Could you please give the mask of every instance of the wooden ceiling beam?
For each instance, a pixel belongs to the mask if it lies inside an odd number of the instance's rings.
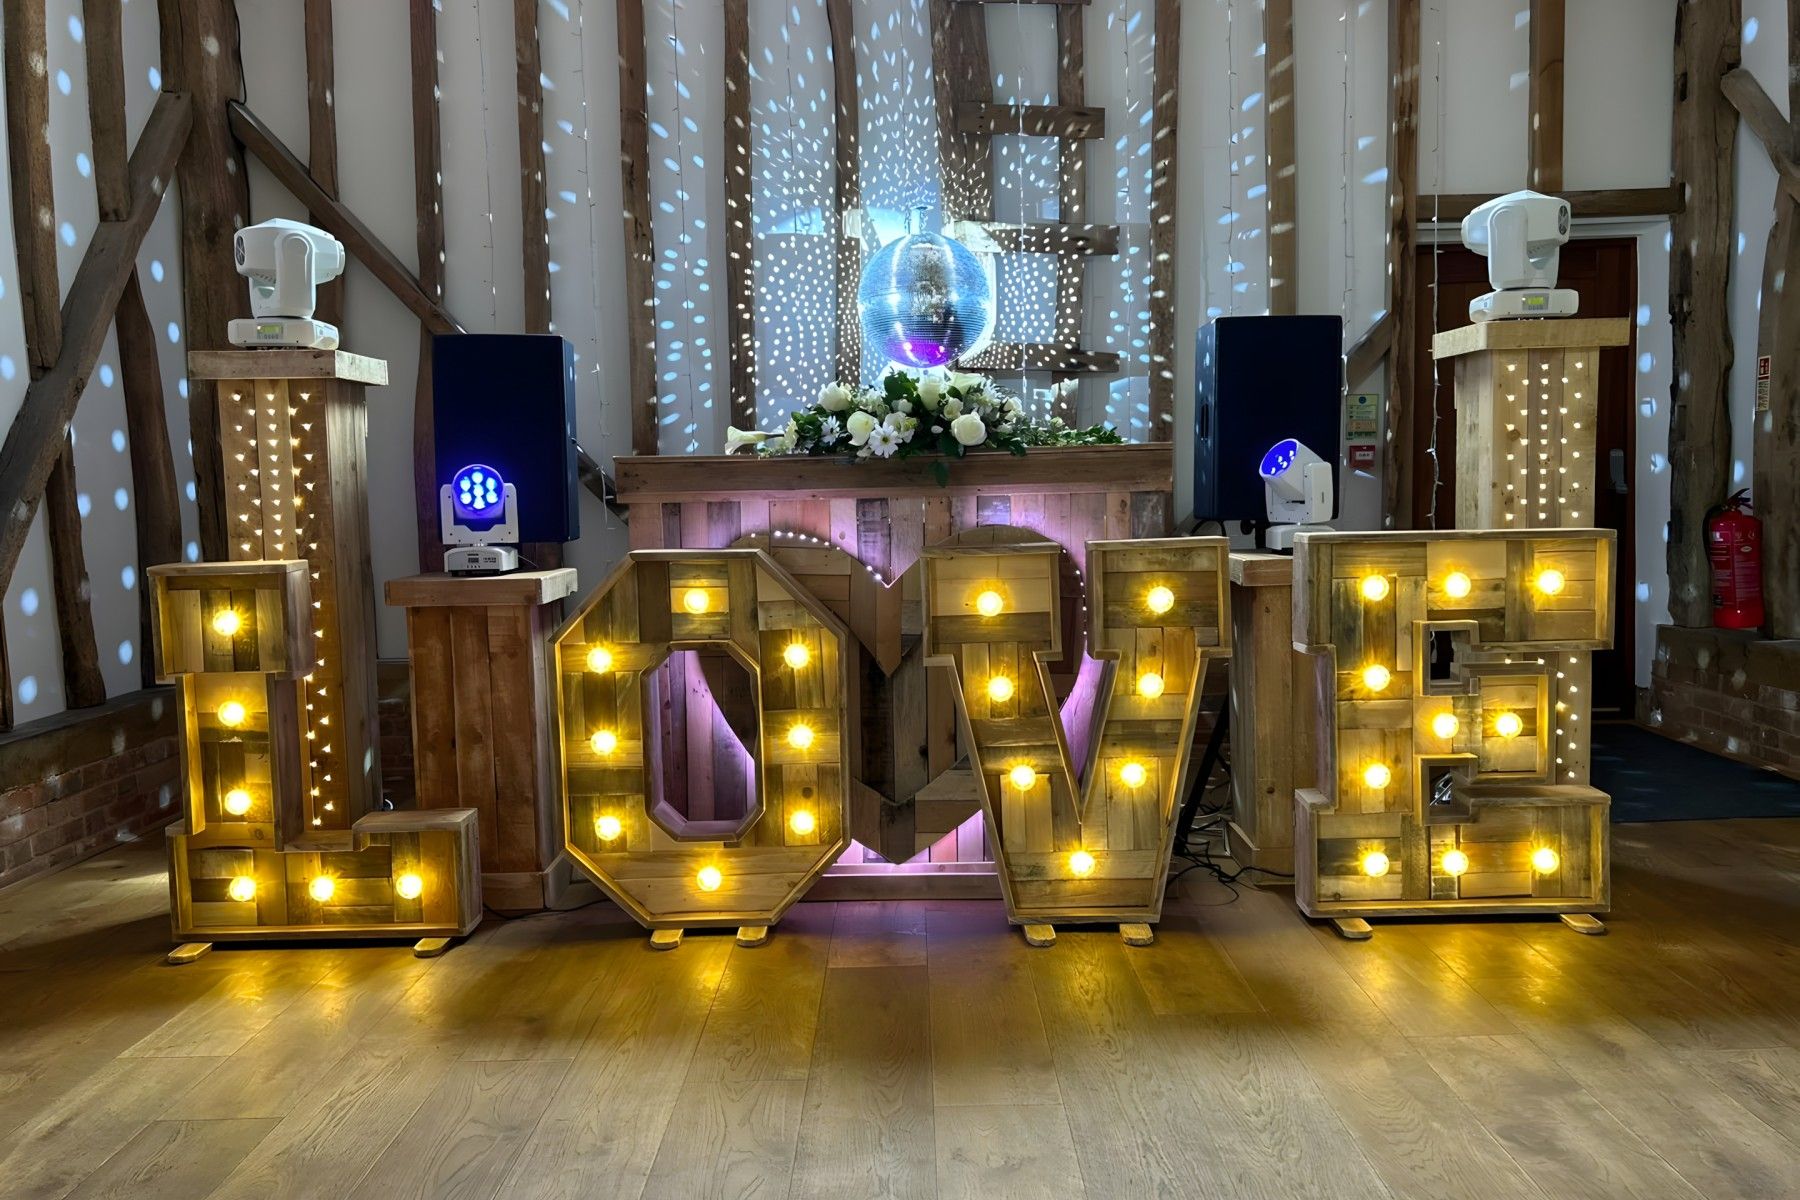
[[[145,235],[170,182],[189,133],[192,103],[185,93],[165,93],[159,97],[130,160],[132,204],[126,220],[98,225],[61,309],[62,340],[60,353],[47,371],[32,382],[0,449],[0,556],[0,592],[10,583],[32,520],[50,474],[62,452],[76,404],[95,365]]]
[[[335,198],[339,192],[337,128],[335,118],[335,70],[334,37],[331,0],[303,0],[303,35],[307,90],[308,139],[307,171],[323,192]],[[342,274],[318,288],[316,316],[327,323],[340,326],[343,321],[346,276]],[[314,224],[318,224],[317,214],[310,214]]]
[[[1528,171],[1529,186],[1543,193],[1561,194],[1564,178],[1564,66],[1566,23],[1565,0],[1530,0],[1528,23],[1529,82]]]
[[[1404,528],[1413,525],[1413,394],[1417,332],[1414,314],[1418,302],[1416,248],[1418,215],[1417,173],[1420,94],[1420,0],[1390,0],[1388,15],[1389,110],[1386,259],[1389,279],[1389,307],[1395,323],[1387,378],[1385,436],[1382,459],[1384,528]]]

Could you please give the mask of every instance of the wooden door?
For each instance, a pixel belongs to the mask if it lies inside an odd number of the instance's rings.
[[[1453,243],[1418,248],[1418,276],[1422,300],[1416,307],[1418,359],[1415,368],[1412,470],[1415,481],[1412,523],[1415,528],[1453,528],[1455,523],[1456,430],[1452,366],[1440,363],[1435,380],[1430,349],[1432,333],[1466,325],[1469,301],[1490,290],[1485,259]],[[1636,579],[1633,528],[1635,319],[1631,320],[1632,342],[1601,352],[1596,455],[1596,525],[1618,531],[1614,650],[1594,655],[1595,708],[1632,711],[1634,700],[1634,612]],[[1575,240],[1563,248],[1558,285],[1579,291],[1582,317],[1634,317],[1637,301],[1635,241],[1631,237]],[[1435,476],[1432,452],[1435,431]]]

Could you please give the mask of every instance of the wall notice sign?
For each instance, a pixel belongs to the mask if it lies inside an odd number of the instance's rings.
[[[1346,463],[1353,470],[1373,471],[1376,461],[1376,449],[1380,417],[1380,396],[1376,393],[1357,393],[1346,396],[1345,425],[1347,450]]]
[[[1766,355],[1758,357],[1757,364],[1755,394],[1755,411],[1759,413],[1768,411],[1770,406],[1771,357]]]
[[[1373,471],[1376,464],[1376,446],[1372,443],[1352,445],[1348,447],[1347,465],[1354,470]]]

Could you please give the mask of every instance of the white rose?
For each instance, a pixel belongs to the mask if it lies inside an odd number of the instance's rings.
[[[949,397],[943,403],[941,412],[944,417],[953,419],[961,415],[963,408],[962,401],[955,397]]]
[[[987,431],[978,415],[970,413],[957,417],[951,424],[951,431],[956,440],[963,446],[975,446],[986,440]]]
[[[870,434],[878,425],[877,420],[867,412],[858,411],[850,415],[846,422],[846,428],[850,435],[850,440],[853,445],[862,446],[867,442]]]
[[[821,391],[819,397],[819,405],[829,412],[842,412],[850,407],[853,397],[853,391],[841,383],[833,382],[825,386]]]
[[[927,376],[919,381],[918,388],[920,402],[927,411],[936,411],[942,402],[945,388],[943,381],[934,376]]]

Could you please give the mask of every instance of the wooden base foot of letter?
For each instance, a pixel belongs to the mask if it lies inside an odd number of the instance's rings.
[[[416,958],[432,958],[440,956],[446,952],[451,946],[451,939],[446,937],[427,937],[416,942],[413,951]]]
[[[1332,923],[1340,935],[1349,940],[1369,940],[1372,936],[1372,928],[1365,919],[1353,917],[1333,919]]]
[[[1152,944],[1155,939],[1154,930],[1148,923],[1122,923],[1119,927],[1120,936],[1126,945],[1133,946],[1147,946]]]
[[[1056,938],[1056,933],[1053,925],[1038,923],[1028,923],[1022,926],[1025,939],[1028,944],[1035,947],[1046,947],[1054,945]]]
[[[213,942],[190,942],[178,946],[166,955],[166,962],[171,965],[185,965],[202,957],[213,949]]]
[[[756,947],[765,944],[769,937],[769,927],[765,925],[748,925],[739,927],[736,936],[736,945],[743,947]]]
[[[1604,935],[1607,931],[1603,922],[1591,914],[1578,913],[1559,914],[1563,923],[1571,929],[1579,933],[1592,936]]]
[[[676,948],[680,945],[684,930],[678,928],[674,929],[657,929],[651,931],[650,942],[652,949],[659,950],[671,950]]]

